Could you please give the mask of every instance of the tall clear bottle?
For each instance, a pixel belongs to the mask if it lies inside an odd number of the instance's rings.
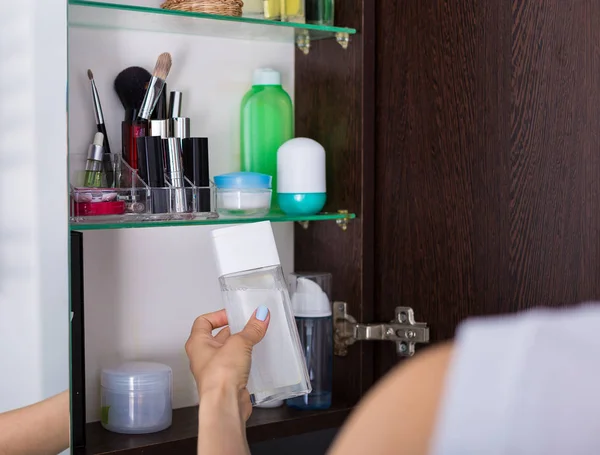
[[[277,188],[277,153],[280,146],[294,136],[294,122],[292,102],[290,97],[281,86],[281,73],[271,69],[265,68],[254,71],[253,85],[250,91],[244,97],[241,108],[241,170],[269,175],[272,177],[272,188]],[[279,208],[276,192],[274,192],[271,204],[272,208]]]
[[[287,405],[294,408],[302,409],[321,410],[331,407],[332,397],[333,338],[332,310],[330,298],[331,292],[331,274],[325,273],[316,273],[314,274],[291,274],[290,279],[290,289],[292,305],[295,316],[301,343],[303,347],[312,388],[312,393],[287,400]]]
[[[231,332],[235,334],[242,330],[256,309],[263,304],[270,310],[270,324],[266,336],[253,350],[251,370],[247,387],[253,403],[257,405],[307,394],[312,390],[302,349],[292,310],[286,282],[281,266],[270,222],[261,222],[214,230],[212,236],[219,270],[221,290]]]

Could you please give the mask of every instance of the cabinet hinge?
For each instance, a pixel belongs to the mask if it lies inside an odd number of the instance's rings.
[[[334,351],[337,356],[346,356],[348,352],[348,347],[358,341],[376,340],[383,341],[392,341],[396,343],[396,351],[399,356],[412,356],[415,352],[415,343],[429,343],[429,329],[426,323],[420,322],[415,322],[413,309],[409,307],[395,307],[395,319],[389,323],[369,324],[357,323],[354,317],[347,313],[347,302],[335,302],[333,314],[334,330]]]

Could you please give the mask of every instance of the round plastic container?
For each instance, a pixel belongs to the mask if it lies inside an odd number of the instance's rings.
[[[271,187],[272,177],[268,175],[251,172],[237,172],[218,176],[214,178],[217,189],[217,212],[222,215],[229,216],[264,216],[270,211],[272,192]]]
[[[278,177],[277,184],[277,189],[279,205],[282,211],[290,216],[307,215],[313,215],[321,211],[325,205],[327,199],[326,190],[326,156],[325,149],[317,142],[308,138],[296,138],[288,141],[279,148],[277,158]]]
[[[161,364],[148,362],[130,362],[113,369],[103,369],[101,375],[101,423],[104,428],[112,432],[128,434],[142,434],[158,432],[168,428],[172,422],[172,371],[170,367]]]

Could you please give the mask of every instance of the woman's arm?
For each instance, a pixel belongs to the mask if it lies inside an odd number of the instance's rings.
[[[434,347],[398,367],[370,392],[344,427],[334,444],[331,455],[350,455],[366,453],[385,455],[389,454],[428,455],[432,436],[435,428],[437,412],[442,398],[445,380],[452,353],[452,344],[447,344],[439,347]]]
[[[198,443],[198,454],[241,455],[249,455],[249,450],[246,438],[246,429],[244,416],[240,411],[240,402],[239,391],[225,387],[220,390],[216,390],[203,394],[200,401]]]
[[[70,426],[69,413],[70,404],[68,391],[27,407],[5,413],[0,415],[0,455],[56,455],[69,447]]]
[[[246,389],[250,371],[252,348],[262,340],[266,332],[270,318],[267,307],[259,307],[242,332],[232,336],[227,326],[227,318],[224,310],[204,315],[198,318],[193,325],[192,332],[186,346],[192,372],[196,380],[200,401],[199,414],[198,455],[249,455],[249,448],[246,439],[245,423],[252,411],[249,393]],[[216,336],[212,335],[213,330],[224,327]]]

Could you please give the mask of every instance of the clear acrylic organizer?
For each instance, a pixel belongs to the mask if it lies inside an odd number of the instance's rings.
[[[114,188],[84,188],[86,155],[82,154],[70,154],[70,220],[74,223],[125,223],[149,221],[166,221],[208,219],[218,218],[216,211],[216,193],[214,184],[210,182],[210,187],[197,187],[185,178],[186,187],[173,187],[165,175],[166,186],[158,188],[148,186],[140,177],[137,170],[132,169],[119,155],[115,155],[113,166],[114,176],[119,185]],[[103,186],[107,181],[103,176]]]

